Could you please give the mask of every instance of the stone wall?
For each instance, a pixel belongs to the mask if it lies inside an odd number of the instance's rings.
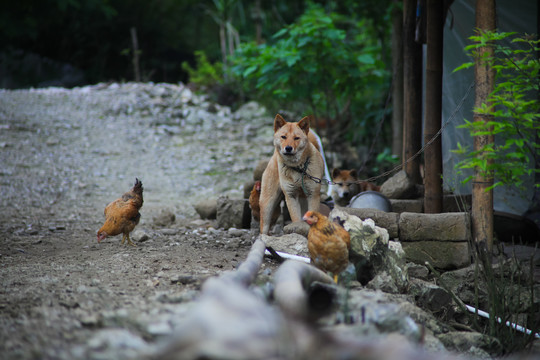
[[[374,220],[375,224],[388,230],[390,238],[399,239],[405,252],[408,261],[423,264],[428,261],[435,267],[441,269],[454,269],[468,266],[471,262],[471,256],[469,246],[471,234],[470,216],[467,212],[432,214],[405,212],[399,214],[393,212],[389,213],[371,209],[363,209],[341,208],[343,210],[364,220],[370,218]]]

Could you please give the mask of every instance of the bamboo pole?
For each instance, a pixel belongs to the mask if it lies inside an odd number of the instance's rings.
[[[404,0],[403,13],[403,36],[404,62],[403,66],[404,86],[404,103],[403,110],[404,114],[403,135],[403,153],[402,160],[405,164],[405,170],[408,176],[416,183],[421,183],[421,178],[419,169],[420,161],[418,157],[412,161],[405,163],[407,159],[411,158],[421,147],[422,82],[422,45],[415,40],[417,0]]]
[[[486,189],[493,185],[493,179],[492,175],[482,173],[479,169],[475,169],[472,193],[472,213],[471,213],[473,237],[480,245],[485,245],[490,254],[493,246],[493,190],[486,191]],[[476,93],[475,100],[475,108],[479,107],[483,104],[487,103],[488,96],[494,90],[494,71],[488,63],[483,60],[487,56],[493,56],[493,48],[488,45],[478,49],[475,66]],[[495,31],[496,25],[495,0],[477,0],[476,5],[476,28],[480,31]],[[494,142],[493,135],[481,135],[474,137],[474,150],[477,151],[481,149],[486,145]],[[489,122],[491,117],[474,112],[473,117],[473,121],[478,122]]]
[[[424,128],[424,143],[428,142],[439,132],[441,125],[442,101],[442,76],[443,54],[443,26],[444,22],[443,13],[443,2],[439,0],[427,0],[427,48],[426,71],[425,111]],[[442,210],[442,155],[442,145],[441,138],[439,135],[426,150],[424,154],[425,168],[425,178],[424,209],[425,213],[440,213]]]

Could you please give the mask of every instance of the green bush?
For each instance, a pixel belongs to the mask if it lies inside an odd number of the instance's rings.
[[[456,165],[459,170],[468,169],[475,169],[485,176],[495,178],[492,188],[501,185],[523,186],[523,177],[540,171],[540,144],[537,136],[540,131],[540,104],[538,100],[540,80],[539,76],[540,62],[536,54],[539,50],[539,40],[534,36],[519,36],[515,33],[483,32],[469,38],[474,42],[464,49],[474,58],[478,58],[477,49],[485,45],[494,47],[494,55],[479,59],[491,65],[496,72],[496,83],[495,88],[488,98],[488,102],[473,110],[479,114],[488,115],[492,120],[485,122],[465,120],[465,124],[459,127],[468,129],[471,136],[492,135],[496,137],[495,143],[487,144],[479,150],[472,151],[458,143],[458,149],[453,151],[465,155],[465,159]],[[455,71],[474,66],[474,61],[459,66]],[[469,182],[474,176],[469,176],[463,182]]]
[[[242,44],[232,57],[231,73],[243,86],[246,93],[251,94],[269,108],[284,109],[306,114],[314,114],[316,118],[322,118],[333,130],[325,135],[332,135],[331,142],[339,142],[345,138],[352,141],[370,138],[369,127],[366,123],[380,118],[382,99],[387,89],[389,74],[381,58],[381,48],[376,36],[368,30],[372,28],[365,19],[353,20],[345,19],[335,12],[326,13],[321,6],[311,4],[296,23],[286,27],[276,33],[269,43],[258,45],[252,42]]]
[[[188,62],[182,62],[182,69],[188,73],[189,78],[189,82],[201,89],[207,89],[223,83],[223,73],[222,64],[219,62],[211,63],[207,58],[206,54],[202,51],[196,51],[194,52],[196,63],[195,68],[191,67]]]

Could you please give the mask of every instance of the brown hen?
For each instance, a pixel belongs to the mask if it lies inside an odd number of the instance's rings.
[[[310,225],[308,236],[308,247],[312,264],[324,271],[331,272],[336,283],[339,274],[347,267],[348,263],[350,244],[350,235],[339,223],[330,221],[326,216],[314,211],[307,211],[302,219]]]
[[[143,189],[142,182],[136,178],[135,184],[131,190],[123,194],[121,198],[117,199],[106,206],[104,211],[105,217],[105,224],[97,231],[97,239],[98,243],[109,236],[115,236],[119,234],[123,234],[121,245],[127,240],[128,245],[136,246],[130,239],[129,235],[133,230],[140,220],[141,215],[139,211],[143,204]]]

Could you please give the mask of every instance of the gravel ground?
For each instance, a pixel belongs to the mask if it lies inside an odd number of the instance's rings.
[[[167,319],[171,311],[181,311],[171,305],[192,300],[204,279],[235,267],[249,251],[254,234],[247,230],[218,230],[212,222],[199,220],[192,206],[200,200],[223,195],[241,198],[243,183],[250,178],[256,162],[271,152],[272,118],[252,103],[233,114],[228,108],[214,105],[181,85],[127,84],[102,84],[69,90],[55,88],[35,90],[0,91],[0,282],[0,357],[4,359],[81,358],[125,358],[144,341],[171,331],[174,326]],[[149,238],[134,248],[120,245],[120,236],[96,243],[96,231],[102,224],[104,206],[132,187],[136,176],[144,183],[144,203],[138,228]],[[175,214],[176,222],[158,226],[157,222],[162,212]]]

